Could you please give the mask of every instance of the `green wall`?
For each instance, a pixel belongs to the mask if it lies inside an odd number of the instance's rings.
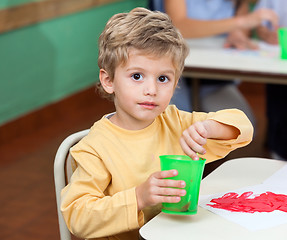
[[[108,19],[115,13],[127,11],[137,6],[146,6],[146,0],[125,0],[117,3],[105,5],[85,11],[44,22],[17,30],[1,34],[0,37],[0,125],[46,105],[54,102],[82,89],[93,85],[98,79],[97,54],[98,51],[97,46],[98,37]]]
[[[12,7],[27,3],[31,2],[44,1],[42,0],[0,0],[0,9],[4,9],[10,7]]]

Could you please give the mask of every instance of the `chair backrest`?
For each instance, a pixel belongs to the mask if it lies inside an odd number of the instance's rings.
[[[149,0],[148,3],[148,7],[149,9],[154,11],[155,10],[163,12],[165,12],[164,1],[165,0]]]
[[[72,173],[72,169],[73,159],[69,152],[70,148],[78,142],[85,136],[89,133],[89,129],[87,129],[70,135],[62,142],[57,151],[54,162],[54,177],[56,197],[57,207],[58,219],[59,223],[60,237],[61,240],[71,240],[71,235],[67,227],[61,212],[60,210],[61,198],[61,191],[68,183]]]

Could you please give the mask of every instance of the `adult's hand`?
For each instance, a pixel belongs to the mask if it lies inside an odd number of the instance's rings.
[[[252,41],[249,37],[247,33],[242,30],[234,30],[228,35],[224,44],[224,47],[227,48],[235,48],[240,50],[251,49],[258,49],[258,45]]]
[[[257,33],[260,39],[261,39],[266,42],[270,44],[277,45],[278,43],[278,38],[277,29],[273,30],[269,30],[268,28],[264,26],[259,26],[261,27],[257,28]]]
[[[252,29],[261,25],[262,23],[262,21],[269,21],[274,29],[276,29],[278,26],[279,18],[277,14],[273,10],[269,9],[268,9],[263,8],[259,9],[246,15],[240,16],[236,18],[239,20],[239,27],[242,29]]]

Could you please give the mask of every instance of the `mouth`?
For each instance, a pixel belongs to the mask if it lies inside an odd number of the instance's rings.
[[[158,104],[156,104],[152,102],[143,102],[138,104],[140,105],[140,106],[146,109],[153,109],[158,106],[156,105]]]

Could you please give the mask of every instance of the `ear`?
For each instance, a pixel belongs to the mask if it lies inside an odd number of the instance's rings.
[[[115,91],[114,90],[113,82],[106,70],[102,69],[100,69],[99,77],[100,79],[101,84],[104,89],[107,93],[111,94]]]
[[[175,79],[174,90],[177,88],[179,88],[178,83],[180,79],[179,77],[176,81]]]

